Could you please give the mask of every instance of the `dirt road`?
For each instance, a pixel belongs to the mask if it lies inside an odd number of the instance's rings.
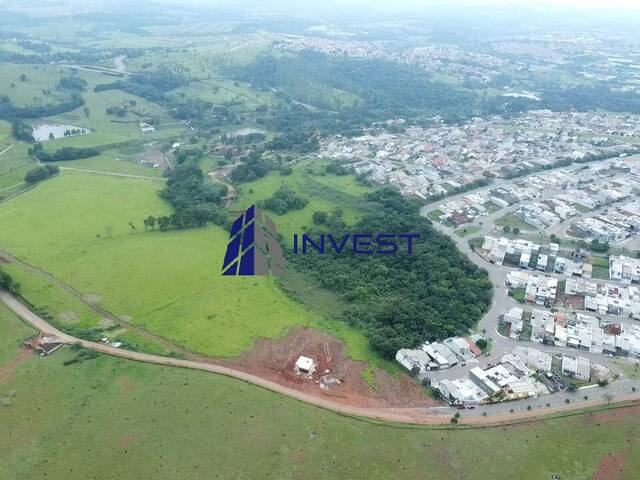
[[[20,301],[8,292],[0,291],[0,300],[25,321],[46,335],[55,335],[68,344],[75,344],[104,354],[141,362],[206,371],[229,376],[331,411],[345,415],[369,419],[410,424],[443,425],[449,424],[450,414],[427,414],[423,408],[361,408],[336,404],[332,401],[303,393],[253,375],[230,368],[202,362],[165,357],[124,350],[98,343],[75,338],[60,331],[34,313]],[[459,423],[467,425],[501,425],[546,418],[552,415],[569,414],[571,410],[597,407],[609,403],[603,400],[594,400],[566,406],[546,409],[543,413],[533,411],[494,415],[462,418]],[[638,394],[617,396],[618,405],[640,405],[640,399]]]

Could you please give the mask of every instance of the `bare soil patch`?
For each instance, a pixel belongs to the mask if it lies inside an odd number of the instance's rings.
[[[385,371],[377,369],[374,375],[377,385],[377,391],[364,381],[360,374],[368,365],[364,362],[353,361],[346,356],[343,342],[315,329],[299,327],[280,339],[258,339],[252,349],[231,360],[219,360],[224,364],[236,369],[273,381],[281,385],[309,394],[330,399],[337,403],[361,407],[426,407],[436,405],[435,401],[425,396],[421,388],[410,378],[404,374],[396,377]],[[311,377],[295,374],[294,363],[302,355],[313,358],[316,364],[316,371]]]
[[[97,294],[89,293],[83,295],[83,299],[85,302],[95,306],[96,305],[100,302],[101,298],[101,296]]]
[[[20,348],[17,356],[7,364],[3,366],[0,366],[0,384],[4,384],[8,383],[11,379],[16,368],[20,365],[28,360],[36,354],[33,351],[27,348]]]
[[[66,323],[75,323],[77,322],[77,318],[76,313],[70,310],[68,310],[63,312],[60,315],[60,319]]]
[[[102,318],[100,322],[98,323],[98,327],[102,329],[107,329],[115,325],[115,323],[112,319],[106,318]]]
[[[634,405],[632,406],[624,407],[611,410],[586,414],[581,417],[585,423],[593,424],[602,423],[607,423],[615,421],[619,422],[630,416],[636,416],[640,414],[640,405]]]
[[[620,453],[610,453],[604,456],[601,460],[596,471],[592,477],[592,480],[614,480],[618,478],[622,475],[626,461],[624,454]]]
[[[137,387],[136,383],[134,381],[127,377],[123,377],[118,380],[118,382],[119,386],[122,393],[129,394],[135,391]]]

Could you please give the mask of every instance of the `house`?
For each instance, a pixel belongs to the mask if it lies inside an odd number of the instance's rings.
[[[151,133],[155,132],[155,127],[149,124],[144,122],[140,122],[139,127],[142,133]]]
[[[446,368],[458,364],[458,359],[456,356],[446,345],[436,342],[430,344],[427,342],[420,348],[426,353],[439,365],[439,368]]]
[[[503,319],[504,324],[510,324],[509,337],[513,339],[518,339],[523,329],[523,309],[519,307],[514,307],[504,314]]]
[[[459,337],[453,337],[455,338],[450,338],[443,341],[444,345],[448,348],[457,356],[464,361],[469,359],[474,358],[475,355],[470,351],[469,344],[465,340]]]
[[[428,370],[437,369],[437,365],[431,359],[424,351],[416,349],[400,349],[396,354],[396,360],[409,371],[412,372],[416,367],[422,373]]]
[[[437,389],[442,397],[447,401],[453,405],[462,405],[468,408],[477,406],[489,396],[473,382],[469,379],[460,379],[450,380],[446,379],[433,384],[433,387]]]
[[[294,372],[298,375],[305,375],[311,377],[315,371],[316,367],[315,361],[312,358],[304,356],[300,356],[295,363],[294,368]]]
[[[548,256],[545,254],[540,254],[538,258],[537,266],[537,270],[542,272],[546,271],[548,262]]]
[[[35,336],[30,338],[25,341],[26,346],[33,349],[38,352],[42,356],[47,356],[55,352],[65,344],[63,340],[57,337],[53,336],[43,336],[41,333]]]
[[[562,374],[573,377],[585,381],[589,381],[590,377],[590,361],[583,357],[571,357],[563,354],[562,363]]]
[[[611,256],[609,260],[610,262],[609,272],[611,280],[616,280],[626,284],[636,283],[640,282],[640,260],[624,256]]]
[[[517,346],[514,349],[514,354],[518,357],[530,368],[534,370],[549,373],[552,367],[552,356],[545,352],[532,348]]]

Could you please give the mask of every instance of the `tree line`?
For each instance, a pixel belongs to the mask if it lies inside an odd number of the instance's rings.
[[[28,171],[25,176],[25,180],[27,184],[33,185],[48,179],[58,174],[60,170],[59,167],[51,165],[47,165],[43,166],[39,166]]]
[[[101,149],[97,147],[83,147],[79,148],[75,147],[63,147],[52,153],[45,151],[43,145],[37,142],[34,146],[28,149],[28,154],[32,156],[39,161],[44,162],[52,162],[72,160],[87,158],[100,155]]]

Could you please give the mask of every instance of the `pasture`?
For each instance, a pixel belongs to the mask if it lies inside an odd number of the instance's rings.
[[[341,176],[327,175],[318,177],[316,174],[324,163],[309,161],[302,161],[294,166],[292,175],[282,175],[278,172],[271,172],[266,176],[253,181],[241,184],[239,188],[240,196],[231,207],[232,210],[243,209],[268,198],[283,185],[289,186],[299,194],[309,200],[308,205],[301,210],[293,210],[281,215],[271,211],[267,211],[278,227],[278,232],[282,234],[287,241],[291,241],[293,233],[304,231],[313,225],[312,216],[314,211],[323,211],[330,212],[333,208],[340,207],[344,213],[344,221],[348,224],[356,222],[360,217],[359,201],[364,193],[374,190],[370,187],[365,187],[356,183],[354,177],[349,175]]]
[[[108,475],[122,479],[152,478],[163,479],[259,478],[267,475],[274,478],[366,478],[511,479],[535,480],[559,474],[560,478],[590,479],[598,472],[603,478],[634,479],[640,463],[636,438],[640,432],[638,407],[579,415],[516,426],[476,429],[434,429],[369,422],[325,411],[233,379],[208,373],[139,363],[103,356],[64,367],[63,362],[76,357],[77,352],[67,346],[47,359],[33,356],[9,363],[18,357],[17,347],[31,331],[0,306],[0,329],[10,334],[0,337],[0,372],[7,372],[0,381],[0,396],[6,400],[0,410],[2,466],[7,478],[29,480],[49,478],[83,479]]]
[[[355,359],[376,362],[363,334],[337,321],[312,313],[288,297],[270,277],[227,278],[219,275],[228,237],[228,233],[218,226],[174,232],[144,231],[141,220],[149,214],[157,216],[170,213],[169,208],[156,194],[161,182],[120,178],[63,171],[59,177],[49,180],[31,191],[0,206],[0,243],[5,250],[49,272],[83,293],[95,296],[103,307],[125,320],[171,340],[193,351],[216,356],[234,356],[249,348],[257,337],[277,337],[297,325],[313,326],[329,332],[346,341],[349,354]],[[55,316],[64,313],[52,291],[36,285],[27,284],[26,296],[33,292],[39,306],[46,307],[48,303]],[[129,222],[138,227],[132,232]]]

